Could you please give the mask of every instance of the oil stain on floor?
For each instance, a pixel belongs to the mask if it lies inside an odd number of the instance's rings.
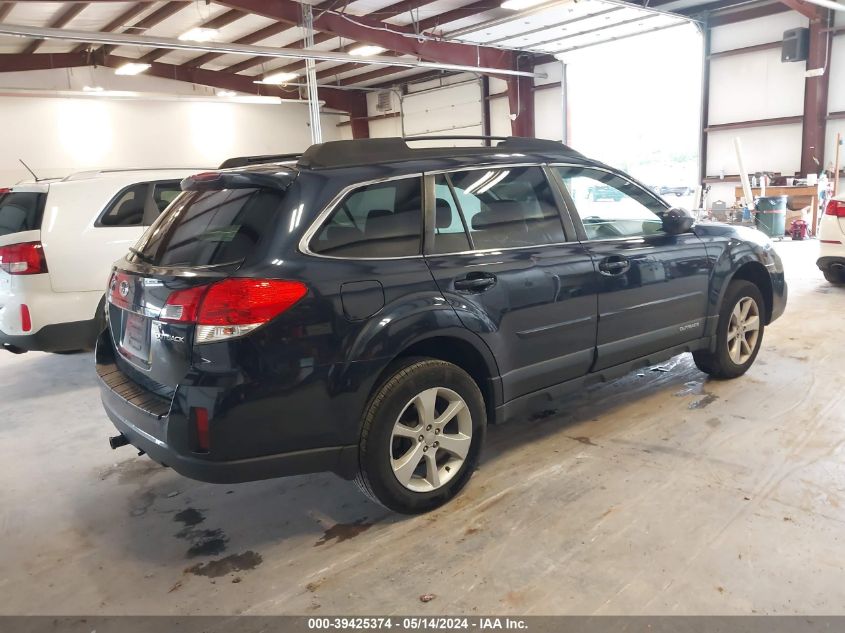
[[[220,559],[198,564],[188,568],[185,572],[200,576],[212,578],[217,578],[235,572],[253,570],[263,562],[261,555],[250,550],[242,553],[230,555]]]
[[[365,523],[366,517],[351,523],[338,523],[327,529],[319,540],[315,543],[315,547],[323,545],[333,540],[338,543],[348,540],[364,532],[372,527],[373,523]]]

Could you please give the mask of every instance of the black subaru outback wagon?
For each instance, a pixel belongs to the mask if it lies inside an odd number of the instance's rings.
[[[364,492],[393,510],[409,513],[427,511],[447,501],[466,484],[478,461],[487,422],[502,421],[594,381],[603,381],[689,351],[700,369],[719,379],[741,376],[756,359],[765,326],[783,312],[787,293],[781,262],[762,232],[716,224],[698,224],[623,173],[551,141],[507,138],[494,147],[415,149],[399,138],[329,142],[311,147],[296,161],[199,174],[183,181],[183,192],[114,269],[108,290],[107,327],[98,340],[96,361],[105,409],[119,432],[111,445],[131,444],[188,477],[214,482],[237,482],[324,470],[357,480]],[[601,186],[618,193],[598,200],[591,193]]]

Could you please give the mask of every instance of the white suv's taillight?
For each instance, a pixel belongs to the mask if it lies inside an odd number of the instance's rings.
[[[27,275],[44,273],[48,272],[42,244],[38,242],[23,243],[0,246],[0,269],[11,275]]]
[[[826,215],[829,215],[842,218],[845,218],[845,201],[839,200],[831,200],[827,205],[825,212]]]
[[[163,321],[182,323],[195,323],[197,327],[195,339],[197,343],[213,342],[244,335],[274,318],[288,309],[305,296],[307,288],[303,283],[296,281],[238,278],[231,278],[216,283],[175,291],[169,297],[159,317]]]

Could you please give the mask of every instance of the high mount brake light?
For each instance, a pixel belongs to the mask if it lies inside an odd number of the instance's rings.
[[[296,281],[238,278],[230,278],[216,283],[175,291],[168,298],[159,318],[163,321],[178,323],[194,323],[198,326],[196,337],[198,343],[217,341],[244,335],[286,311],[306,295],[308,289],[303,283]]]
[[[222,174],[219,172],[204,172],[188,177],[192,180],[201,182],[205,182],[219,180],[222,178]]]
[[[38,242],[23,243],[0,246],[0,269],[11,275],[24,275],[44,273],[48,272],[42,244]]]

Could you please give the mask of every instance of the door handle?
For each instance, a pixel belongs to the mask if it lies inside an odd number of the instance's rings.
[[[630,269],[630,262],[627,258],[619,256],[610,256],[600,261],[599,265],[599,269],[602,274],[609,276],[615,276],[622,275]]]
[[[485,291],[492,287],[496,284],[497,280],[496,276],[490,273],[485,273],[473,272],[467,274],[465,277],[455,280],[454,286],[457,291],[472,292],[476,293]]]

